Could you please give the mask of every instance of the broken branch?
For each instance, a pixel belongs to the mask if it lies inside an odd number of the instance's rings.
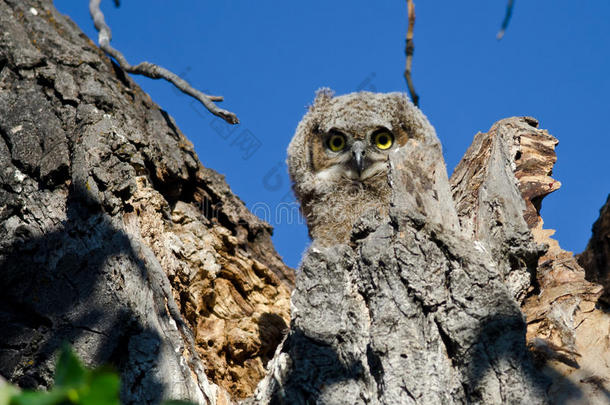
[[[512,14],[513,7],[514,3],[514,0],[508,0],[506,12],[505,16],[500,29],[497,35],[497,39],[500,40],[502,39],[504,35],[510,21]]]
[[[406,59],[406,63],[404,75],[411,98],[415,106],[419,106],[419,97],[414,88],[412,77],[412,60],[414,51],[413,34],[413,29],[415,21],[415,12],[413,0],[407,0],[408,18],[408,28],[406,38],[406,45],[405,49]]]
[[[129,73],[138,74],[155,79],[162,78],[170,82],[183,92],[193,97],[199,101],[213,114],[223,119],[230,124],[235,124],[239,123],[237,116],[232,112],[219,108],[213,101],[223,101],[223,97],[208,95],[194,88],[186,81],[170,71],[160,66],[147,62],[142,62],[134,66],[128,63],[126,59],[122,53],[110,45],[110,41],[112,37],[111,31],[105,20],[104,16],[100,9],[100,4],[101,0],[90,0],[89,5],[89,10],[94,22],[94,26],[99,33],[98,40],[100,48],[106,53],[114,58],[122,69]]]

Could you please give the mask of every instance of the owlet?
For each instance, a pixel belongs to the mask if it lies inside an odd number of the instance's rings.
[[[306,220],[310,236],[315,242],[326,246],[349,241],[353,225],[367,210],[375,209],[382,215],[387,215],[392,197],[388,174],[391,155],[410,144],[416,144],[432,135],[435,140],[434,130],[424,115],[401,93],[381,93],[361,92],[335,97],[328,89],[322,89],[318,93],[314,102],[299,124],[295,134],[288,148],[288,167],[294,191],[301,205],[301,210]]]

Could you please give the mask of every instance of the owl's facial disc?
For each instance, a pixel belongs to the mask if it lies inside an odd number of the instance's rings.
[[[388,153],[395,148],[394,136],[391,131],[383,127],[378,127],[363,135],[355,135],[333,128],[322,138],[327,157],[317,174],[318,178],[333,182],[342,178],[361,182],[387,170]]]

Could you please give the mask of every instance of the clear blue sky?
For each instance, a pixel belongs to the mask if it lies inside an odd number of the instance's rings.
[[[113,43],[133,64],[145,60],[156,63],[184,76],[194,86],[225,97],[224,107],[238,114],[242,124],[231,134],[232,127],[213,118],[206,110],[165,82],[134,77],[147,93],[175,118],[180,128],[193,143],[203,164],[225,175],[231,188],[250,207],[270,207],[272,215],[277,204],[294,201],[284,163],[286,147],[317,88],[331,86],[339,95],[357,90],[406,91],[403,76],[406,9],[405,0],[371,2],[362,0],[259,1],[125,0],[118,10],[107,0],[101,6],[113,31]],[[546,228],[554,228],[561,247],[578,253],[584,249],[591,233],[591,228],[610,190],[610,1],[602,0],[577,2],[565,0],[516,1],[512,21],[502,42],[495,39],[506,8],[505,0],[465,2],[416,0],[414,81],[421,98],[421,107],[436,129],[443,145],[448,171],[452,171],[478,131],[487,131],[496,120],[517,115],[530,115],[540,120],[540,125],[560,140],[553,177],[564,185],[544,200],[542,212]],[[271,216],[276,247],[288,265],[296,267],[308,242],[306,227],[299,221]],[[97,44],[97,35],[89,18],[87,1],[55,0],[56,7],[75,21]],[[254,135],[261,146],[246,160],[235,139],[242,133]]]

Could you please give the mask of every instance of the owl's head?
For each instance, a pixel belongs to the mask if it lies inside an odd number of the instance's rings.
[[[296,195],[301,201],[332,190],[341,185],[371,182],[387,173],[389,156],[410,142],[421,140],[429,133],[434,131],[423,114],[401,93],[382,93],[360,92],[336,97],[327,89],[321,89],[317,94],[315,101],[299,125],[288,149],[288,166]]]

